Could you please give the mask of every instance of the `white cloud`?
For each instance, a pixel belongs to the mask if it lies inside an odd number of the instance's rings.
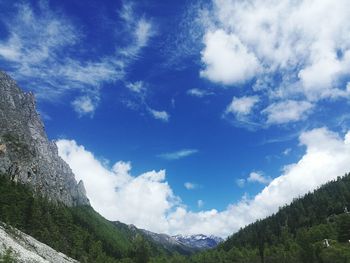
[[[215,30],[217,31],[207,33],[204,38],[205,49],[202,52],[202,60],[205,65],[205,69],[200,72],[200,75],[213,81],[228,85],[241,83],[253,77],[259,71],[259,63],[255,55],[249,52],[248,50],[235,35],[229,34],[222,30]]]
[[[315,0],[287,1],[270,0],[266,1],[253,0],[249,1],[212,0],[213,7],[207,9],[208,15],[203,19],[202,24],[205,29],[203,35],[204,45],[201,49],[201,58],[204,65],[200,72],[201,76],[205,77],[213,82],[221,83],[225,85],[244,84],[250,84],[244,88],[249,90],[249,94],[253,91],[264,95],[265,100],[260,105],[265,108],[278,102],[298,99],[323,107],[317,103],[323,99],[350,98],[350,93],[346,86],[345,80],[350,76],[350,22],[348,18],[350,3],[346,0],[333,1],[327,0],[320,2]],[[284,123],[302,120],[299,115],[285,119]],[[204,11],[200,9],[198,17]]]
[[[88,96],[81,96],[83,97],[79,97],[72,102],[72,105],[74,109],[80,116],[88,114],[92,114],[94,113],[98,103],[99,99],[100,98],[92,98]]]
[[[307,101],[302,101],[286,100],[288,101],[277,102],[270,105],[261,112],[267,115],[267,124],[281,124],[289,122],[293,122],[298,121],[302,119],[305,119],[312,109],[314,105]]]
[[[198,151],[197,149],[183,149],[178,151],[165,153],[158,155],[160,157],[167,160],[176,160],[190,156],[199,152]]]
[[[262,2],[255,0],[248,4],[244,2],[235,2],[228,0],[214,0],[215,9],[214,14],[220,25],[218,30],[227,30],[240,40],[244,47],[249,48],[254,55],[262,62],[265,74],[281,70],[285,74],[297,74],[292,77],[300,77],[306,96],[324,97],[324,89],[337,89],[335,81],[349,69],[349,60],[348,53],[350,49],[350,39],[348,35],[350,24],[347,18],[350,5],[347,0],[340,0],[335,3],[330,0],[320,1],[280,1],[274,0]],[[337,55],[341,52],[342,56]]]
[[[198,233],[219,235],[224,237],[231,234],[247,224],[276,212],[278,208],[290,202],[295,198],[315,189],[319,186],[350,171],[350,131],[343,138],[325,128],[319,128],[300,134],[300,144],[306,148],[306,152],[298,162],[285,166],[281,175],[272,180],[263,190],[251,199],[245,195],[240,202],[230,204],[223,212],[213,209],[198,212],[194,212],[186,208],[174,194],[171,188],[165,180],[165,171],[152,171],[136,176],[130,175],[131,163],[119,162],[110,169],[105,167],[88,151],[74,141],[62,140],[57,141],[60,156],[70,165],[78,180],[83,180],[92,205],[99,212],[111,220],[118,220],[157,232],[163,232],[171,234],[198,234]]]
[[[194,88],[189,90],[188,89],[187,94],[192,96],[201,98],[204,97],[209,96],[214,94],[215,93],[202,89]]]
[[[75,141],[63,140],[57,141],[60,156],[69,163],[78,180],[83,180],[86,188],[87,194],[93,207],[109,220],[117,220],[159,232],[163,232],[168,231],[165,215],[178,201],[165,179],[165,170],[147,172],[135,177],[130,174],[131,167],[130,163],[118,162],[110,169],[103,166],[101,162],[96,159],[94,155],[82,146],[77,145]]]
[[[149,108],[148,109],[153,118],[158,119],[156,120],[160,120],[164,122],[168,122],[170,117],[170,115],[165,111],[159,111]]]
[[[132,33],[131,36],[131,44],[119,50],[119,53],[123,55],[125,58],[132,57],[137,57],[143,47],[147,46],[148,43],[152,36],[154,36],[156,32],[155,31],[154,26],[150,21],[139,15],[135,13],[133,4],[129,3],[123,3],[123,5],[120,13],[120,17],[124,19],[125,23],[125,26],[128,31]]]
[[[184,185],[187,190],[192,190],[197,188],[198,186],[199,185],[190,182],[186,182]]]
[[[127,82],[126,87],[130,90],[136,93],[141,93],[145,91],[144,83],[141,81],[136,81],[138,82],[128,83]]]
[[[132,36],[127,46],[114,48],[119,51],[108,54],[100,54],[86,53],[86,48],[82,48],[82,44],[86,44],[85,35],[80,26],[74,23],[60,12],[56,12],[50,9],[46,1],[40,1],[39,6],[39,12],[34,12],[30,4],[16,4],[17,12],[10,18],[2,17],[1,21],[10,33],[6,39],[0,39],[0,62],[4,65],[3,68],[16,78],[19,82],[26,81],[26,87],[34,90],[39,99],[56,101],[58,97],[75,89],[81,94],[72,104],[80,116],[86,112],[90,115],[98,105],[98,100],[94,100],[94,103],[90,103],[88,112],[77,105],[76,103],[90,94],[98,94],[103,84],[113,82],[124,78],[127,66],[136,59],[142,48],[147,45],[152,34],[153,24],[144,18],[134,16],[133,25],[123,25],[128,28],[127,33]],[[129,52],[123,53],[122,49],[132,51],[132,57]]]
[[[254,183],[256,182],[262,184],[267,184],[271,182],[272,180],[272,178],[268,176],[264,176],[262,172],[251,172],[247,180],[249,182]]]
[[[257,96],[243,96],[245,97],[237,98],[238,97],[233,97],[232,102],[228,105],[226,109],[226,113],[232,113],[239,116],[246,115],[250,114],[253,108],[259,101],[259,97]]]

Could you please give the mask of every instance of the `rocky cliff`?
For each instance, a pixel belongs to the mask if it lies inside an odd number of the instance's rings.
[[[0,174],[5,174],[10,176],[13,181],[30,185],[34,191],[40,193],[50,200],[55,201],[59,201],[69,206],[80,205],[88,205],[89,201],[86,196],[85,189],[82,181],[76,182],[74,175],[68,165],[58,156],[58,152],[56,144],[48,139],[42,122],[39,115],[36,110],[35,99],[33,93],[24,93],[10,77],[4,73],[0,71]]]

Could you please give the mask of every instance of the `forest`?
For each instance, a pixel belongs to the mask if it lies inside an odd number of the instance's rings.
[[[348,210],[350,207],[350,173],[316,189],[313,193],[308,193],[304,197],[296,199],[289,205],[283,207],[275,214],[247,226],[231,236],[216,249],[196,254],[189,258],[179,256],[173,257],[172,261],[162,260],[156,260],[153,262],[190,262],[195,263],[204,262],[208,263],[221,262],[258,263],[345,263],[350,262],[350,214]]]
[[[64,206],[63,204],[50,202],[42,196],[35,195],[27,185],[18,184],[10,180],[5,176],[0,176],[0,221],[4,223],[8,226],[14,227],[57,250],[83,263],[104,263],[127,262],[148,262],[151,256],[165,255],[167,253],[140,235],[133,235],[125,230],[119,229],[111,222],[105,219],[96,212],[90,206],[72,208]],[[10,261],[10,253],[1,256]]]
[[[12,182],[5,176],[0,176],[0,221],[17,228],[44,243],[84,263],[94,262],[98,263],[103,262],[170,263],[218,263],[222,262],[259,263],[350,263],[350,214],[347,209],[350,205],[350,174],[324,185],[315,191],[293,201],[290,205],[280,208],[277,213],[247,226],[231,236],[215,249],[202,252],[187,256],[176,254],[171,255],[161,248],[140,235],[133,236],[125,230],[119,229],[112,223],[102,217],[90,207],[84,207],[70,208],[58,203],[51,203],[43,197],[36,195],[26,186]]]

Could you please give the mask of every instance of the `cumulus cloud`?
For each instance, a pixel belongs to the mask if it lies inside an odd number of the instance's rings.
[[[305,147],[305,154],[295,163],[290,164],[284,167],[282,174],[271,181],[263,180],[268,185],[252,199],[244,195],[240,202],[229,204],[225,210],[219,211],[215,209],[196,212],[189,210],[173,192],[166,180],[165,170],[147,172],[136,177],[130,174],[131,166],[128,162],[118,162],[111,168],[106,167],[90,152],[83,147],[78,145],[75,141],[61,140],[57,142],[60,156],[70,165],[78,180],[83,180],[92,205],[99,212],[111,220],[118,220],[157,232],[163,232],[171,234],[214,234],[224,237],[231,234],[247,224],[276,212],[278,208],[290,202],[295,198],[315,189],[319,186],[350,171],[350,131],[343,137],[325,128],[320,128],[301,133],[299,139],[300,145]],[[251,175],[250,178],[254,181],[261,181],[261,175]]]
[[[254,54],[249,52],[246,46],[243,45],[239,38],[232,34],[228,34],[222,30],[219,30],[207,33],[204,38],[205,48],[202,52],[202,62],[206,65],[205,69],[200,72],[200,75],[209,79],[215,82],[222,83],[227,85],[241,83],[253,77],[259,71],[259,63]]]
[[[59,140],[57,143],[60,155],[64,160],[68,162],[76,176],[77,180],[83,180],[92,206],[109,220],[117,220],[148,229],[152,229],[158,232],[168,231],[167,226],[166,214],[178,201],[165,179],[165,170],[147,172],[137,176],[130,175],[131,165],[129,162],[118,162],[111,168],[106,167],[90,152],[86,150],[83,146],[79,146],[75,141],[65,140]]]
[[[270,105],[261,112],[267,115],[267,124],[281,124],[289,122],[295,122],[307,117],[310,112],[314,106],[313,104],[307,101],[302,101],[286,100],[288,101],[277,102]]]
[[[159,155],[157,155],[161,158],[168,160],[176,160],[190,156],[199,152],[198,151],[197,149],[184,149],[177,151],[173,152],[163,153]]]
[[[115,46],[116,51],[109,54],[98,55],[91,53],[87,54],[82,47],[85,42],[85,35],[80,26],[73,22],[61,12],[50,9],[46,1],[40,1],[38,6],[39,10],[36,13],[30,4],[16,4],[17,12],[10,17],[2,16],[1,22],[9,32],[8,37],[0,40],[0,62],[3,68],[21,82],[26,82],[26,86],[34,91],[39,99],[55,101],[58,97],[73,91],[80,94],[72,104],[79,115],[90,114],[97,108],[99,100],[94,99],[100,91],[103,84],[123,79],[126,75],[125,70],[130,63],[136,59],[142,48],[146,46],[153,34],[151,22],[144,18],[134,16],[134,24],[123,26],[129,28],[128,33],[132,36],[124,36],[130,38],[128,45],[124,46]],[[133,15],[133,8],[129,12]]]
[[[289,1],[279,1],[275,0],[265,1],[254,0],[250,1],[212,0],[213,7],[207,9],[208,14],[202,22],[205,31],[203,35],[204,46],[201,50],[201,57],[203,64],[200,74],[211,81],[229,86],[240,84],[250,84],[244,89],[249,89],[249,95],[253,91],[264,95],[266,99],[261,107],[275,106],[278,102],[298,99],[319,106],[322,99],[349,98],[350,94],[346,82],[350,75],[350,23],[348,18],[349,2],[345,0],[335,2],[330,0],[320,2],[315,0]],[[282,122],[267,118],[270,124],[276,124],[292,122],[302,120],[300,112],[294,110],[294,115],[284,118]]]

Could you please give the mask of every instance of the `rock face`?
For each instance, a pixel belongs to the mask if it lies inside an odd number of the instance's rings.
[[[42,122],[39,115],[36,111],[35,99],[33,93],[24,93],[10,77],[4,73],[0,71],[0,174],[4,174],[10,176],[13,181],[30,185],[34,191],[43,195],[51,201],[58,201],[62,202],[68,206],[83,205],[89,205],[89,200],[87,199],[83,182],[77,183],[73,174],[69,166],[58,155],[58,150],[56,144],[48,139]]]
[[[78,261],[74,260],[63,254],[56,251],[50,247],[42,243],[18,230],[10,227],[5,227],[0,222],[0,255],[6,253],[7,251],[11,251],[11,255],[15,260],[15,262],[22,263],[48,263],[52,262],[59,263],[78,263]]]

